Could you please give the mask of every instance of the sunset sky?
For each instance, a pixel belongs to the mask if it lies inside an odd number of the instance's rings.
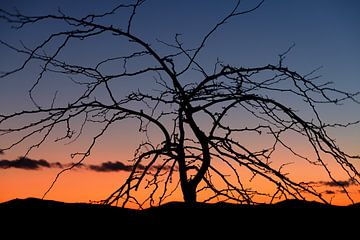
[[[295,46],[286,58],[286,65],[300,73],[305,74],[321,67],[317,73],[324,82],[332,81],[335,87],[345,91],[360,91],[360,79],[359,75],[360,63],[360,1],[354,0],[339,1],[335,0],[266,0],[262,7],[251,13],[233,19],[213,35],[199,61],[209,68],[215,63],[217,58],[230,65],[249,67],[265,65],[271,63],[276,64],[279,55],[295,43]],[[129,160],[133,157],[134,151],[143,138],[137,130],[138,126],[127,120],[120,124],[113,126],[93,150],[91,155],[86,160],[83,167],[64,173],[46,198],[68,202],[86,202],[104,199],[124,181],[129,171]],[[90,143],[92,136],[97,132],[93,129],[88,129],[79,140],[71,145],[60,142],[48,141],[28,155],[29,161],[19,158],[24,155],[32,142],[27,141],[0,155],[0,203],[15,198],[42,197],[59,171],[73,162],[69,154],[83,151]],[[224,16],[233,8],[234,1],[201,0],[197,1],[189,0],[182,1],[148,0],[138,11],[133,24],[134,34],[158,47],[157,40],[172,41],[176,33],[181,33],[181,39],[187,47],[196,46],[205,34]],[[80,17],[92,13],[101,13],[113,8],[120,1],[88,1],[0,0],[0,8],[10,11],[16,9],[27,15],[57,14],[58,7],[66,14]],[[12,112],[28,109],[30,105],[28,91],[36,80],[40,67],[34,62],[19,73],[0,79],[0,113],[8,114]],[[100,40],[77,43],[70,49],[64,51],[61,57],[75,63],[92,64],[122,48],[106,37]],[[0,18],[0,40],[21,47],[20,40],[27,46],[32,47],[44,39],[51,31],[61,30],[61,26],[49,24],[29,25],[21,30],[11,29],[9,24]],[[321,182],[327,190],[328,198],[333,198],[334,204],[347,204],[339,189],[327,183],[328,179],[323,179],[324,173],[306,167],[299,163],[293,171],[295,178],[303,178],[308,181]],[[324,107],[320,109],[321,117],[328,122],[353,122],[360,119],[360,105],[349,102],[341,107]],[[55,89],[61,89],[59,98],[65,101],[77,94],[77,89],[68,87],[61,80],[49,74],[49,84],[41,86],[36,93],[39,101],[51,101]],[[360,124],[350,128],[331,131],[337,142],[344,150],[352,154],[360,154]],[[21,65],[24,57],[0,45],[0,71],[8,71]],[[146,83],[134,80],[126,82],[119,90],[120,94],[132,89],[153,87],[152,83]],[[360,186],[353,187],[351,183],[347,183],[355,202],[360,202]],[[0,135],[0,148],[7,147],[12,139]],[[240,8],[244,10],[253,7],[256,1],[244,0]],[[302,151],[306,152],[306,145],[294,139],[289,139]],[[116,14],[112,19],[115,25],[125,19]],[[278,152],[278,157],[287,158],[286,153]],[[354,162],[355,167],[360,171],[360,162]],[[174,199],[182,199],[176,192]],[[160,54],[165,49],[159,48]]]

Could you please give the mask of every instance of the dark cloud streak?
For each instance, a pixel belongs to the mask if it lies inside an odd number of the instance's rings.
[[[326,189],[325,194],[334,195],[335,193],[336,192],[331,190],[327,190]]]
[[[50,168],[54,167],[61,168],[64,166],[62,164],[58,162],[54,163],[50,163],[47,161],[42,159],[40,160],[35,160],[25,157],[19,157],[18,159],[14,160],[0,160],[0,168],[6,169],[9,168],[16,168],[28,170],[37,170],[41,168]]]
[[[343,181],[335,181],[337,182],[329,181],[325,181],[319,182],[322,184],[326,186],[333,187],[348,187],[352,185],[354,185],[357,183],[354,180],[350,179],[349,180]]]
[[[40,159],[42,160],[36,160],[25,157],[20,157],[15,160],[0,160],[0,169],[16,168],[26,170],[35,170],[55,168],[64,168],[72,166],[72,163],[66,164],[61,164],[60,162],[56,162],[52,163],[46,160]],[[92,165],[82,164],[76,167],[81,167],[81,168],[93,171],[100,172],[114,172],[123,171],[128,172],[133,170],[133,164],[129,165],[119,161],[113,162],[108,161],[102,163],[98,165]],[[136,166],[138,170],[144,170],[145,166],[140,164]],[[158,165],[155,165],[150,168],[153,170],[157,170],[162,166]],[[163,166],[161,170],[170,170],[170,166]]]
[[[100,165],[90,165],[89,164],[88,169],[99,172],[104,172],[121,171],[131,171],[132,167],[131,165],[127,165],[123,163],[118,161],[117,162],[113,162],[107,161],[109,162],[105,162]]]
[[[51,163],[46,160],[40,159],[42,160],[36,160],[25,157],[20,157],[15,160],[5,160],[7,159],[0,160],[0,169],[4,169],[15,168],[26,170],[39,170],[43,168],[62,168],[69,167],[73,164],[62,164],[59,162]],[[98,172],[106,172],[127,171],[131,171],[133,167],[132,165],[127,165],[123,163],[118,161],[116,162],[112,162],[108,161],[100,164],[101,165],[90,165],[82,164],[78,167],[82,167],[86,169]],[[144,166],[138,165],[138,169],[144,169]]]
[[[352,179],[347,179],[349,180],[335,181],[325,181],[309,182],[311,184],[326,186],[331,187],[349,187],[353,185],[356,185],[357,183],[356,181]]]

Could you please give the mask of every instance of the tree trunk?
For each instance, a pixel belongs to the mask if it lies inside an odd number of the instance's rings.
[[[187,183],[187,184],[182,186],[182,190],[184,202],[188,204],[192,204],[196,203],[196,187],[192,186],[192,184]]]

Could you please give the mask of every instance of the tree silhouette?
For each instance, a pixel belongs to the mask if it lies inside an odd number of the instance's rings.
[[[57,126],[66,125],[64,134],[58,137],[57,141],[77,140],[87,124],[98,124],[102,130],[95,135],[85,151],[74,153],[71,157],[80,156],[80,160],[72,166],[61,171],[51,185],[50,190],[62,172],[72,169],[83,162],[95,145],[114,123],[129,119],[139,121],[139,131],[145,135],[135,152],[132,169],[126,181],[103,202],[109,204],[120,202],[124,207],[128,202],[160,204],[175,191],[180,188],[185,202],[192,203],[199,201],[198,196],[204,196],[200,201],[225,200],[254,204],[258,195],[272,200],[283,198],[308,199],[313,198],[324,202],[328,202],[312,182],[300,182],[292,179],[285,169],[291,161],[278,163],[274,155],[278,149],[285,149],[291,157],[315,167],[324,169],[331,181],[345,192],[351,201],[351,195],[327,164],[333,161],[337,166],[336,171],[340,171],[355,184],[359,184],[360,175],[351,160],[360,158],[344,152],[328,134],[328,129],[348,126],[359,122],[328,124],[321,119],[317,109],[323,104],[339,105],[348,100],[358,103],[358,93],[349,93],[333,88],[330,82],[321,82],[314,72],[303,75],[286,67],[284,61],[287,54],[293,46],[279,56],[279,61],[274,64],[248,68],[229,65],[217,60],[211,73],[199,61],[199,54],[204,51],[206,43],[222,26],[235,17],[253,12],[262,5],[263,0],[250,9],[241,10],[239,0],[230,13],[217,23],[202,39],[199,45],[192,48],[185,47],[179,34],[175,35],[173,42],[157,41],[163,48],[159,51],[143,38],[133,33],[132,25],[138,9],[144,1],[139,0],[132,4],[121,4],[110,11],[102,14],[91,14],[80,18],[67,15],[59,10],[56,15],[27,16],[17,11],[11,12],[0,10],[0,18],[18,29],[38,24],[59,24],[67,30],[55,31],[32,48],[23,45],[19,48],[1,40],[2,45],[26,56],[25,60],[16,68],[2,73],[1,78],[23,71],[25,67],[33,62],[40,62],[42,68],[29,91],[32,109],[0,115],[1,137],[12,136],[13,142],[7,146],[1,146],[0,152],[8,150],[36,136],[37,141],[29,147],[26,154],[46,141]],[[85,41],[94,37],[110,36],[128,48],[128,53],[103,59],[96,59],[97,63],[92,66],[69,63],[71,59],[63,60],[61,54],[73,40]],[[45,106],[36,100],[35,91],[46,79],[48,72],[71,77],[74,85],[80,87],[77,97],[66,103],[57,100],[57,92]],[[142,88],[122,94],[115,82],[136,79],[152,81],[154,90]],[[311,148],[306,154],[297,151],[295,146],[288,140],[289,136],[296,136],[307,142]],[[254,178],[259,178],[272,185],[272,193],[252,188],[249,184]],[[129,14],[123,26],[104,23],[106,18],[116,16],[120,12]],[[150,189],[148,198],[141,202],[132,194],[142,188]],[[290,97],[304,111],[297,111],[289,101]],[[8,123],[17,119],[23,119],[15,126],[8,127]],[[249,140],[257,136],[259,145]]]

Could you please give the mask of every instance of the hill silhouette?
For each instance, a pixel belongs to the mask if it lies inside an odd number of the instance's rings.
[[[70,217],[67,221],[73,222],[82,221],[80,222],[102,219],[114,218],[118,224],[131,225],[135,224],[140,225],[163,225],[181,222],[185,219],[188,224],[199,222],[208,225],[232,225],[234,219],[239,223],[243,224],[261,219],[271,219],[274,221],[280,221],[283,225],[288,221],[297,222],[299,218],[306,218],[307,222],[326,221],[329,216],[342,215],[360,213],[360,204],[345,206],[326,205],[321,203],[297,200],[288,200],[274,204],[246,205],[241,205],[226,203],[217,203],[213,204],[199,203],[192,205],[188,205],[182,202],[171,202],[163,205],[142,210],[138,210],[105,205],[82,203],[67,203],[49,200],[43,200],[35,198],[28,198],[26,199],[16,199],[6,202],[0,204],[0,211],[2,216],[26,220],[30,220],[35,218],[42,219],[61,219],[61,217]]]
[[[135,236],[146,236],[151,239],[160,238],[173,239],[168,236],[190,237],[192,239],[208,237],[212,240],[214,236],[228,237],[251,234],[257,237],[269,237],[273,235],[284,239],[288,239],[287,231],[301,238],[309,235],[321,237],[330,236],[334,233],[351,236],[356,231],[358,223],[357,218],[360,212],[360,203],[348,206],[335,206],[312,202],[293,200],[289,200],[270,205],[266,204],[253,206],[249,205],[238,205],[226,203],[207,204],[201,203],[190,205],[180,202],[171,202],[163,205],[142,210],[136,210],[111,206],[81,203],[69,203],[31,198],[27,199],[16,199],[0,204],[1,227],[3,235],[8,231],[14,238],[22,235],[37,237],[45,231],[50,230],[57,235],[68,238],[69,233],[74,234],[82,239],[99,235],[104,239],[108,236],[125,236],[129,233]]]

